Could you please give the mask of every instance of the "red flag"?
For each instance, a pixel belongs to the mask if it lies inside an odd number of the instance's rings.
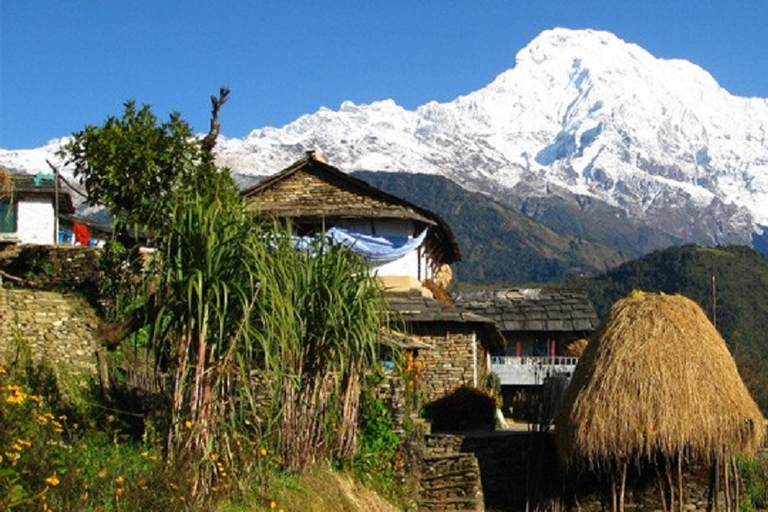
[[[89,246],[90,232],[89,228],[85,225],[77,222],[75,222],[73,226],[73,230],[75,239],[75,243],[84,246]]]

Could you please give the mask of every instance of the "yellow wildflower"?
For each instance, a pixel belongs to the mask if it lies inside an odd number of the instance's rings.
[[[272,501],[270,504],[270,508],[273,509],[275,509],[277,506],[276,502]]]
[[[117,497],[119,497],[123,495],[124,491],[125,490],[121,487],[117,487],[114,492]]]
[[[118,476],[115,480],[115,484],[119,486],[121,486],[123,485],[125,481],[123,477],[122,476]]]
[[[0,374],[6,374],[7,372],[1,365],[0,368]]]
[[[5,401],[9,404],[19,404],[23,402],[25,397],[26,396],[22,393],[18,391],[12,391],[12,393],[7,396]]]
[[[59,485],[60,481],[55,474],[45,479],[46,483],[51,486],[55,486]]]
[[[268,453],[266,448],[261,448],[260,452],[262,456],[266,456],[267,454]]]
[[[32,444],[30,440],[21,439],[17,439],[16,442],[21,445],[24,446],[30,447]]]
[[[108,475],[108,470],[104,467],[102,467],[97,474],[98,477],[101,478],[106,478]]]
[[[191,429],[192,427],[192,422],[189,420],[188,419],[185,423],[185,427],[188,429]]]

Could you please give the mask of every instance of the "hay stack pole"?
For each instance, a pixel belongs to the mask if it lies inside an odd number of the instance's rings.
[[[577,367],[556,422],[558,450],[565,465],[585,467],[596,470],[610,469],[613,480],[622,475],[627,464],[664,459],[671,507],[676,489],[678,510],[684,506],[682,486],[682,458],[703,463],[728,460],[732,454],[753,455],[765,441],[765,420],[744,385],[723,339],[697,304],[683,296],[634,293],[615,304],[589,344]],[[672,472],[677,473],[677,487],[672,484]],[[620,496],[619,510],[623,510],[623,496]]]

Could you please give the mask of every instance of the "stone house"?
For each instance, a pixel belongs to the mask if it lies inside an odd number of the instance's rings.
[[[371,269],[387,289],[405,291],[413,289],[422,290],[424,282],[436,278],[441,270],[460,259],[459,248],[450,227],[437,215],[376,188],[329,165],[313,152],[308,152],[307,156],[280,172],[241,192],[253,210],[291,221],[297,236],[315,235],[322,231],[331,232],[335,240],[350,244],[353,250],[362,254],[368,259]]]
[[[584,290],[570,289],[519,288],[513,289],[485,290],[461,293],[456,296],[457,303],[476,314],[481,315],[494,321],[504,337],[503,349],[492,356],[492,369],[501,379],[502,385],[509,386],[542,385],[546,377],[559,373],[570,375],[574,369],[581,351],[599,323],[596,313]]]
[[[395,292],[387,295],[388,304],[392,311],[398,313],[407,331],[405,347],[414,353],[421,369],[419,389],[424,399],[429,402],[437,399],[464,385],[479,387],[490,368],[491,353],[500,350],[503,345],[503,339],[493,321],[458,306],[438,301],[413,292]]]
[[[458,307],[435,299],[433,290],[447,296],[444,289],[450,279],[450,264],[461,259],[459,247],[449,225],[436,214],[376,188],[329,165],[316,153],[308,152],[305,158],[242,192],[252,210],[290,221],[297,236],[315,235],[321,232],[331,233],[334,241],[347,244],[367,259],[371,272],[382,283],[391,309],[399,314],[406,331],[396,335],[408,340],[404,347],[418,357],[423,368],[421,376],[422,388],[428,399],[435,399],[464,384],[479,385],[487,370],[491,349],[499,350],[501,337],[492,321]]]
[[[53,175],[45,174],[13,174],[13,195],[11,199],[0,201],[0,244],[34,244],[38,245],[55,244],[58,238],[59,224],[59,216],[63,214],[74,214],[74,208],[70,194],[65,190],[60,189]]]

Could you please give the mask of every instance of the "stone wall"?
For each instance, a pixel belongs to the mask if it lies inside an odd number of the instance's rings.
[[[610,510],[608,490],[596,475],[586,471],[564,475],[557,458],[553,433],[524,431],[461,435],[426,435],[422,459],[421,494],[425,510],[454,510],[452,503],[457,503],[474,492],[483,499],[484,507],[493,510],[579,510],[587,512]],[[632,468],[628,471],[625,503],[628,510],[662,510],[656,471],[652,466],[646,465],[640,469]],[[709,475],[708,468],[687,464],[684,467],[684,510],[689,511],[707,511]],[[724,510],[724,494],[721,489],[718,499],[719,510]],[[483,510],[464,500],[465,510]],[[475,462],[460,459],[469,456]],[[447,503],[439,504],[439,499],[445,499]]]
[[[463,385],[473,385],[474,377],[473,340],[476,344],[476,358],[478,382],[480,384],[487,370],[487,364],[485,352],[476,336],[473,326],[457,324],[448,326],[443,324],[429,325],[413,323],[411,336],[433,347],[432,349],[419,349],[416,359],[422,367],[419,377],[418,388],[426,403],[439,399]]]
[[[47,289],[69,288],[84,291],[97,291],[100,278],[98,265],[100,250],[92,247],[70,246],[63,245],[59,246],[28,245],[17,248],[12,252],[4,254],[0,262],[0,269],[10,275],[23,280],[19,281],[6,277],[2,282],[3,287]]]
[[[98,325],[98,319],[93,309],[80,295],[41,290],[0,288],[0,360],[7,361],[14,357],[18,346],[27,347],[34,362],[45,361],[55,367],[66,366],[76,372],[95,372],[96,366],[95,352],[98,346],[94,333]]]
[[[430,511],[484,511],[485,508],[478,461],[474,454],[461,452],[462,437],[452,435],[426,435],[423,450],[420,471],[419,499],[418,500],[419,510]]]

